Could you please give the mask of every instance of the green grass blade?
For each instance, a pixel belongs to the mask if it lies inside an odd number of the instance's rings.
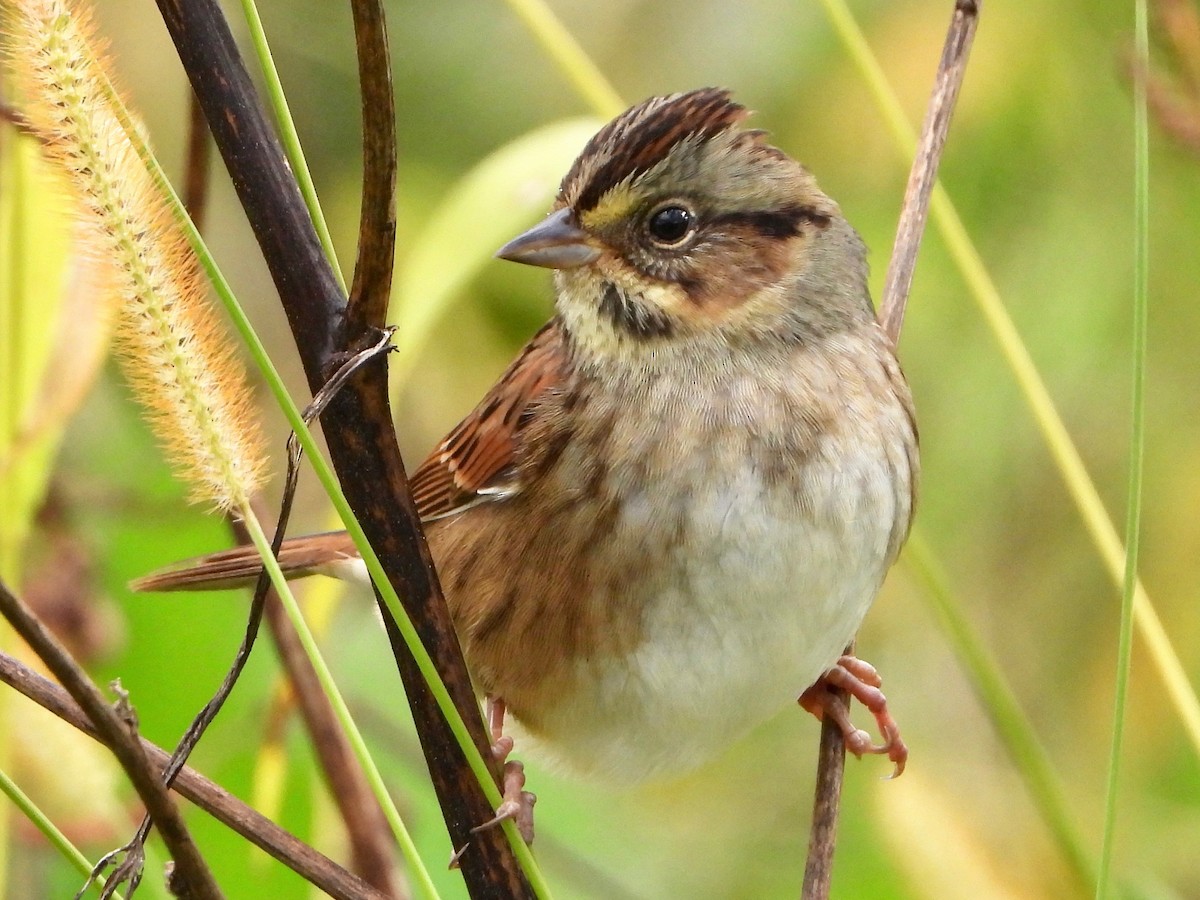
[[[1082,893],[1090,893],[1096,883],[1096,867],[1070,814],[1062,783],[1035,731],[999,666],[964,614],[933,551],[918,528],[911,536],[905,551],[904,560],[924,584],[923,596],[940,622],[983,707],[1043,819],[1050,830]]]
[[[406,861],[410,880],[417,886],[419,895],[430,900],[436,900],[439,896],[433,881],[399,812],[387,789],[382,776],[350,711],[321,653],[318,645],[280,568],[271,551],[271,545],[252,509],[248,505],[240,511],[251,539],[263,560],[274,587],[322,688],[330,702],[334,715],[346,736],[356,759],[367,779]]]
[[[1126,554],[1124,546],[1075,445],[982,260],[945,190],[938,184],[931,199],[931,217],[999,347],[1047,445],[1052,458],[1114,584],[1120,589],[1125,582]],[[1133,587],[1134,621],[1196,754],[1200,757],[1200,700],[1143,585],[1136,579]],[[841,40],[869,86],[906,163],[915,148],[916,135],[860,30],[842,0],[821,0]]]
[[[347,287],[311,175],[274,61],[260,16],[253,0],[242,0],[243,12],[249,28],[252,42],[264,79],[268,103],[273,113],[285,154],[296,178],[321,244],[343,294],[347,294]]]
[[[1137,581],[1145,444],[1145,388],[1147,345],[1149,240],[1149,151],[1148,115],[1145,74],[1148,70],[1149,48],[1146,1],[1135,0],[1135,13],[1134,182],[1134,256],[1131,432],[1130,438],[1126,532],[1126,550],[1118,647],[1113,726],[1107,782],[1104,825],[1096,896],[1103,899],[1112,892],[1112,867],[1122,746],[1126,718],[1132,657],[1134,603]]]
[[[53,847],[85,877],[90,876],[94,865],[80,852],[63,832],[59,829],[4,771],[0,769],[0,791],[9,798],[26,819],[31,822]],[[108,880],[102,877],[92,883],[91,889],[98,894]],[[113,896],[119,900],[123,898],[121,894],[114,892]]]
[[[506,0],[510,9],[518,16],[544,51],[561,70],[575,89],[595,112],[606,119],[614,117],[625,108],[625,104],[611,84],[569,31],[542,0]]]

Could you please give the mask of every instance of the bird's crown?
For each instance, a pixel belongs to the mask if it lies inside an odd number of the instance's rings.
[[[750,114],[744,107],[733,101],[727,89],[703,88],[688,92],[650,98],[620,114],[593,136],[563,179],[559,196],[560,204],[570,206],[578,212],[591,210],[612,187],[632,180],[658,165],[683,141],[698,145],[733,129]],[[748,140],[761,143],[763,131],[747,131],[742,134]]]

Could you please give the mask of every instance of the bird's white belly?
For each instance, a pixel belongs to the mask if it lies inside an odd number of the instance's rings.
[[[576,693],[544,717],[534,743],[575,772],[627,780],[686,771],[708,759],[737,738],[791,703],[835,661],[858,627],[878,589],[888,562],[887,549],[896,510],[896,494],[885,466],[867,465],[826,468],[823,483],[811,484],[809,507],[802,509],[795,496],[764,486],[750,466],[714,489],[676,500],[686,508],[687,541],[664,553],[664,566],[675,569],[673,577],[657,579],[653,595],[638,598],[643,614],[641,642],[628,657],[580,661]],[[649,520],[662,514],[661,496],[640,506],[637,497],[625,504],[621,526],[643,535],[655,533]]]

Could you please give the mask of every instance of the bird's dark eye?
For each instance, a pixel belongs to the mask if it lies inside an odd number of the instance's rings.
[[[677,205],[671,205],[662,208],[652,214],[649,219],[647,227],[652,238],[657,242],[664,245],[674,245],[680,243],[694,228],[694,216],[688,209]]]

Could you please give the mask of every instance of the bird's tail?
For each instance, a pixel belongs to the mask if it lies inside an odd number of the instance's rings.
[[[263,563],[254,546],[246,545],[178,562],[136,579],[128,584],[131,590],[142,592],[158,592],[212,590],[254,586]],[[287,539],[282,544],[278,559],[283,573],[289,580],[315,574],[342,575],[341,569],[349,562],[362,562],[347,532],[328,532]]]

